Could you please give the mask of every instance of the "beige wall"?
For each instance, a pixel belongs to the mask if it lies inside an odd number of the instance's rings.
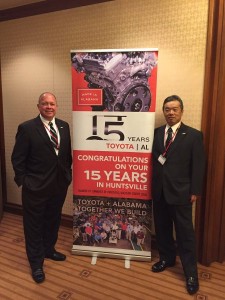
[[[51,91],[55,93],[58,99],[59,106],[58,117],[64,119],[70,123],[72,130],[71,103],[71,86],[70,49],[113,49],[136,48],[159,48],[159,54],[157,92],[156,126],[162,125],[163,121],[161,110],[162,102],[165,97],[174,93],[179,95],[184,99],[185,110],[183,121],[190,125],[199,129],[201,122],[205,55],[208,5],[208,0],[138,0],[116,0],[111,2],[15,20],[0,23],[0,44],[2,69],[3,103],[5,135],[7,183],[8,202],[21,204],[20,191],[13,181],[13,172],[10,159],[16,131],[19,123],[36,116],[38,112],[36,106],[38,96],[44,91]],[[63,213],[72,215],[72,188],[70,188],[64,208]]]

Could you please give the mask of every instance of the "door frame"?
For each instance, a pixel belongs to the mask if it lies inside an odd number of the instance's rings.
[[[204,265],[208,265],[214,261],[221,262],[225,260],[225,202],[225,140],[224,136],[225,128],[225,0],[209,0],[208,25],[206,52],[205,74],[203,103],[202,114],[202,130],[204,135],[204,139],[206,155],[206,166],[204,186],[204,190],[201,200],[197,202],[196,213],[196,233],[197,237],[199,261]]]

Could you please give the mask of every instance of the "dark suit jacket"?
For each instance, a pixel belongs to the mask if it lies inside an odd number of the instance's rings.
[[[32,191],[41,192],[53,189],[57,186],[65,188],[70,184],[72,177],[71,164],[72,164],[70,132],[68,123],[65,122],[56,118],[55,121],[60,134],[60,148],[57,156],[44,126],[39,116],[34,119],[25,122],[19,125],[17,134],[16,135],[16,141],[12,155],[12,162],[15,173],[15,181],[19,187],[22,185]]]
[[[153,200],[157,201],[160,197],[163,189],[165,199],[167,203],[177,205],[190,203],[190,195],[200,195],[202,186],[204,167],[203,135],[200,131],[185,125],[182,122],[175,139],[168,150],[166,163],[163,165],[158,161],[158,157],[165,151],[164,142],[165,126],[155,129],[152,154],[153,154],[153,165],[152,194]]]

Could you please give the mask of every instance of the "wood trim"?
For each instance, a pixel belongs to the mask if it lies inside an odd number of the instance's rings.
[[[11,203],[5,203],[4,208],[4,212],[7,212],[18,215],[23,215],[22,206],[17,204]]]
[[[4,131],[4,125],[3,106],[2,87],[1,68],[1,56],[0,59],[0,156],[1,168],[0,173],[1,171],[1,176],[2,194],[2,198],[3,204],[6,203],[7,199],[6,182],[6,173],[5,154],[5,150]]]
[[[202,130],[204,135],[204,139],[207,159],[206,164],[205,189],[201,201],[197,204],[196,217],[196,231],[198,243],[198,249],[199,259],[202,264],[207,265],[214,261],[222,262],[225,256],[224,242],[225,224],[224,218],[225,204],[223,204],[224,190],[224,180],[225,154],[224,156],[225,142],[224,136],[225,128],[225,107],[224,103],[225,91],[225,34],[224,26],[225,20],[225,0],[209,0],[209,9],[208,32],[205,71],[204,94],[202,116]]]
[[[84,6],[102,3],[104,2],[115,1],[113,0],[68,0],[64,1],[60,0],[45,0],[47,1],[43,1],[36,3],[34,3],[17,7],[3,10],[1,11],[0,22],[5,21],[37,15],[68,9]]]
[[[220,120],[218,120],[219,128],[218,128],[220,136],[221,141],[220,142],[220,158],[222,155],[224,164],[220,165],[220,174],[221,183],[220,181],[221,191],[221,223],[219,241],[220,239],[218,258],[219,263],[225,261],[225,242],[224,244],[225,236],[225,202],[224,204],[225,196],[225,2],[223,2],[223,17],[221,37],[222,37],[221,46],[220,72],[219,73],[219,97],[220,101],[218,110],[220,111]]]

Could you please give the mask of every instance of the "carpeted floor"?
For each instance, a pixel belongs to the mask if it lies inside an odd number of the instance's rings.
[[[225,300],[225,264],[214,263],[209,267],[199,266],[200,291],[194,296],[187,295],[182,268],[178,258],[176,266],[166,270],[163,273],[157,274],[151,272],[150,268],[153,262],[158,260],[157,253],[152,252],[152,262],[145,262],[131,261],[130,269],[126,269],[124,260],[105,258],[98,258],[95,266],[91,264],[91,257],[85,256],[79,256],[71,254],[72,244],[72,229],[64,227],[60,227],[59,240],[56,248],[67,255],[66,262],[57,262],[46,260],[44,266],[46,277],[45,282],[39,285],[33,282],[30,273],[30,269],[27,261],[25,252],[22,221],[22,217],[8,213],[4,213],[3,219],[0,225],[0,299],[5,300],[11,299],[16,300],[23,300],[27,299],[38,300],[58,299],[67,300],[149,300],[153,299],[172,300],[194,299],[201,300]]]

